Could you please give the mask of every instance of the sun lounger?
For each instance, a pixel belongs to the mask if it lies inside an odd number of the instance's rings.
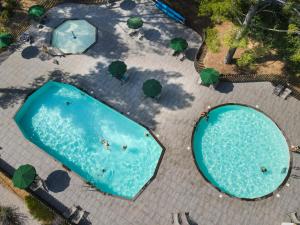
[[[172,224],[177,225],[182,225],[181,220],[180,222],[180,217],[179,213],[172,213]]]
[[[125,73],[121,78],[120,80],[122,84],[123,84],[128,81],[129,77],[129,74],[127,73]]]
[[[138,35],[138,31],[136,30],[129,33],[129,35],[130,37],[134,37]]]
[[[278,85],[274,88],[273,93],[274,94],[278,96],[281,94],[284,89],[284,86],[280,84]]]
[[[21,34],[19,38],[19,41],[22,43],[29,42],[30,40],[30,34],[26,32],[25,32]]]
[[[81,208],[79,211],[79,208],[77,212],[71,220],[71,222],[75,224],[79,224],[80,220],[81,221],[85,214],[85,210],[84,212]]]
[[[281,97],[284,99],[288,99],[287,98],[292,92],[289,88],[285,88],[285,89],[280,96]]]
[[[75,215],[75,213],[78,209],[74,204],[70,209],[69,207],[67,211],[63,213],[63,216],[67,219],[69,219],[74,213]]]
[[[287,215],[290,217],[292,223],[300,224],[300,220],[299,220],[296,212],[292,212]]]
[[[280,225],[296,225],[298,224],[288,222],[284,222]]]
[[[144,35],[142,31],[140,30],[138,33],[138,38],[139,40],[143,40],[144,39]]]
[[[183,225],[190,225],[189,221],[187,219],[186,213],[181,213],[180,216],[182,224]]]
[[[180,61],[184,61],[186,57],[185,52],[184,54],[183,52],[179,54],[180,60]]]
[[[43,188],[43,181],[39,178],[37,179],[31,184],[29,188],[33,191],[35,191],[41,188]]]

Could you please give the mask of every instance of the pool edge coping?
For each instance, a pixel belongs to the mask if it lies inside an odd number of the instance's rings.
[[[285,185],[290,177],[292,169],[293,161],[293,155],[290,149],[291,144],[286,134],[275,121],[273,118],[263,111],[257,107],[252,106],[247,104],[230,102],[232,103],[225,103],[217,105],[213,107],[211,107],[205,112],[209,113],[212,110],[218,108],[222,106],[231,105],[238,105],[248,107],[257,111],[263,114],[271,120],[277,127],[281,132],[287,143],[288,147],[289,157],[290,155],[289,169],[285,178],[277,188],[272,192],[266,195],[260,197],[254,198],[240,198],[225,192],[213,184],[207,179],[198,166],[195,155],[194,150],[193,139],[194,141],[194,136],[197,126],[202,119],[205,117],[201,115],[197,121],[194,125],[191,140],[191,147],[194,164],[196,167],[198,171],[206,182],[210,184],[210,186],[211,186],[220,193],[225,195],[233,199],[237,199],[243,201],[257,201],[266,199],[271,197],[280,191]]]
[[[86,184],[96,191],[104,195],[104,196],[108,196],[124,200],[131,202],[135,202],[136,200],[148,186],[156,177],[166,150],[164,146],[159,140],[150,128],[138,121],[129,117],[128,115],[120,111],[104,100],[98,98],[92,95],[91,91],[86,90],[80,87],[76,84],[74,84],[63,82],[56,81],[52,80],[48,80],[41,85],[37,87],[31,92],[25,96],[20,105],[17,109],[13,117],[12,118],[14,122],[21,132],[22,135],[25,140],[31,143],[44,153],[49,157],[62,166],[64,170],[73,174],[78,177]],[[18,113],[29,98],[32,95],[39,91],[39,89],[45,85],[50,82],[66,84],[74,87],[81,91],[87,95],[104,104],[113,110],[130,120],[136,123],[146,129],[160,146],[162,150],[154,172],[150,179],[146,182],[133,198],[128,198],[107,193],[97,188],[92,184],[74,171],[73,171],[54,157],[46,152],[41,148],[26,138],[22,129],[18,125],[15,119]]]

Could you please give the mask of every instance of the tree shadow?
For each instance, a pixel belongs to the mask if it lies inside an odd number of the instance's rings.
[[[69,185],[70,183],[70,179],[71,179],[67,172],[62,170],[57,170],[48,175],[48,176],[45,182],[48,189],[53,192],[56,193],[64,191]]]
[[[13,107],[15,105],[20,101],[26,99],[31,94],[39,87],[41,86],[48,81],[51,80],[61,82],[65,81],[63,77],[68,73],[63,73],[63,72],[59,70],[56,70],[49,72],[49,74],[42,76],[36,78],[26,86],[22,87],[15,87],[13,86],[5,88],[0,88],[0,108],[5,109],[9,107]]]
[[[233,91],[234,87],[233,83],[231,82],[220,82],[215,89],[216,90],[220,92],[221,93],[228,93]]]
[[[93,97],[111,105],[117,110],[123,113],[129,114],[129,117],[137,121],[150,128],[155,129],[156,125],[155,116],[160,113],[162,108],[166,108],[170,110],[174,110],[189,107],[194,99],[193,95],[185,91],[180,83],[176,83],[176,79],[184,75],[177,72],[160,70],[152,70],[133,67],[128,69],[129,79],[124,85],[118,80],[109,76],[106,64],[98,63],[96,67],[87,74],[70,74],[57,70],[52,71],[45,75],[36,78],[25,87],[11,87],[3,89],[0,89],[0,107],[6,109],[4,108],[12,107],[20,101],[25,99],[39,87],[50,80],[60,82],[69,83],[83,90]],[[152,78],[157,79],[163,86],[161,97],[159,101],[156,101],[150,98],[145,97],[142,90],[143,82]]]

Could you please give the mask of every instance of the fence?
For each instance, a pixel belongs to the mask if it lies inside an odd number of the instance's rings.
[[[247,82],[270,82],[274,84],[281,84],[284,86],[288,87],[292,91],[291,95],[295,97],[296,99],[300,100],[300,89],[298,89],[292,84],[294,83],[289,83],[289,80],[288,80],[286,75],[278,74],[221,74],[220,80],[223,81],[238,83]],[[208,49],[204,41],[203,43],[199,49],[195,58],[194,65],[195,68],[197,72],[199,72],[203,69],[205,68],[203,61],[206,55]]]

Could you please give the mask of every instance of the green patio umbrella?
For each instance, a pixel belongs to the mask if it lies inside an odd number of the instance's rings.
[[[6,47],[8,47],[11,43],[12,45],[13,40],[13,36],[11,34],[7,33],[0,33],[0,49]]]
[[[161,92],[162,91],[162,87],[159,81],[158,81],[154,79],[150,79],[146,81],[143,84],[143,90],[144,94],[148,97],[154,98],[158,96]]]
[[[128,27],[132,29],[138,29],[143,26],[143,22],[141,18],[139,17],[132,17],[128,19],[127,22]]]
[[[174,51],[175,49],[175,52],[182,52],[187,49],[188,45],[187,41],[185,39],[181,38],[173,38],[170,42],[170,49],[171,47]]]
[[[40,18],[44,15],[46,11],[44,7],[40,5],[33,5],[35,6],[31,6],[28,11],[28,15],[33,18],[36,19]]]
[[[108,70],[112,76],[118,78],[116,79],[121,79],[124,74],[126,73],[127,69],[127,65],[122,61],[115,61],[113,62],[109,65]]]
[[[220,73],[214,69],[212,68],[207,68],[203,69],[200,73],[200,76],[203,84],[206,85],[210,85],[218,82],[219,80]]]
[[[15,171],[12,179],[14,186],[23,189],[25,189],[30,186],[33,182],[37,174],[36,175],[36,171],[34,167],[28,164],[20,166],[16,171]]]

